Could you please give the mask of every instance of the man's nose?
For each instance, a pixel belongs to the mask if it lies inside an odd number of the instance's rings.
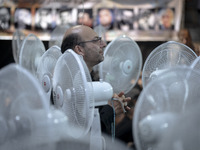
[[[101,47],[103,48],[107,46],[107,44],[105,40],[101,40]]]

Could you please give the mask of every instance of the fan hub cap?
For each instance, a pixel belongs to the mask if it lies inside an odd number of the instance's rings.
[[[122,69],[125,74],[129,74],[132,70],[133,66],[132,67],[132,62],[130,60],[126,60],[123,64],[122,62],[121,68],[122,66]]]
[[[62,90],[60,86],[58,86],[56,90],[56,102],[55,102],[57,106],[58,106],[62,107],[63,105],[63,94]]]
[[[51,84],[49,83],[51,83],[50,80],[49,76],[48,75],[44,75],[42,82],[42,86],[45,91],[45,92],[49,92]]]

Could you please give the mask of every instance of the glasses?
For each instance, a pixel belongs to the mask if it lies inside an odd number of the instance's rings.
[[[101,45],[102,39],[101,37],[98,37],[94,39],[89,41],[83,41],[78,43],[77,45],[79,45],[83,43],[92,42],[96,42],[94,43],[99,42],[100,42]]]

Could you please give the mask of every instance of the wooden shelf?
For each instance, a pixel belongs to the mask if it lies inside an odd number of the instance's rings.
[[[119,36],[124,34],[130,37],[135,41],[169,41],[171,40],[176,41],[178,40],[177,33],[176,31],[133,31],[123,32],[119,30],[112,30],[114,31],[109,31],[106,33],[106,37],[107,41],[111,41],[115,38]]]
[[[176,31],[133,31],[123,32],[119,30],[111,30],[106,32],[106,39],[107,41],[111,41],[115,39],[117,37],[121,35],[126,35],[133,39],[135,41],[169,41],[171,40],[176,41],[178,40],[177,33]],[[51,37],[49,32],[40,32],[28,31],[24,30],[23,32],[26,36],[30,33],[32,33],[36,35],[40,40],[45,41],[49,41]],[[0,32],[0,40],[12,40],[12,33],[10,33]]]

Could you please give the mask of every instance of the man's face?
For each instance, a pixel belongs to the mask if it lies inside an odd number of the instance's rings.
[[[82,40],[85,41],[90,41],[92,42],[88,42],[84,43],[83,47],[84,51],[84,57],[83,55],[85,62],[86,60],[86,63],[94,66],[95,65],[96,65],[104,60],[103,51],[103,50],[106,45],[106,43],[101,40],[95,41],[91,41],[99,38],[98,37],[98,36],[96,32],[90,28],[86,28],[83,32],[81,36],[82,36]]]

